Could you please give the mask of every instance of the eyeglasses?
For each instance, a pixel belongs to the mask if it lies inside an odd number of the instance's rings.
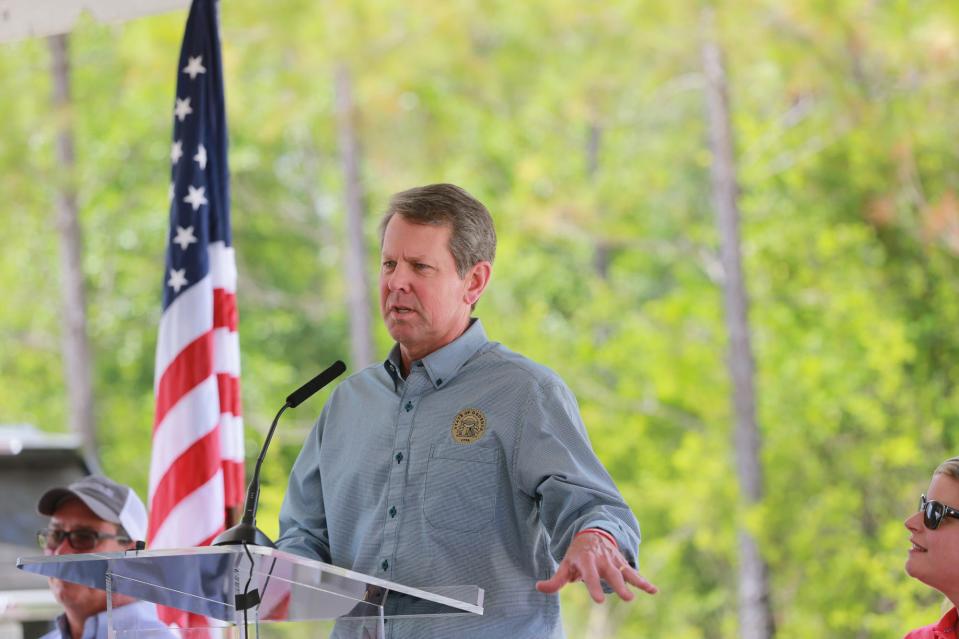
[[[133,541],[126,537],[101,533],[88,529],[79,529],[68,531],[57,529],[43,529],[38,531],[38,542],[41,548],[49,550],[54,550],[60,546],[65,538],[74,550],[84,552],[93,550],[102,540],[115,539],[123,544]]]
[[[924,524],[927,529],[934,530],[939,527],[945,517],[951,517],[959,519],[959,511],[951,507],[934,500],[927,500],[926,496],[922,494],[920,500],[919,509],[923,514],[923,518]]]

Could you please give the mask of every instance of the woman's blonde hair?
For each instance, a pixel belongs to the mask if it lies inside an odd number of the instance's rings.
[[[954,457],[945,461],[939,465],[933,474],[938,475],[940,474],[949,476],[959,481],[959,457]]]

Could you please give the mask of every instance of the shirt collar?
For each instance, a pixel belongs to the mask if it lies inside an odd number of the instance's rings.
[[[120,621],[122,625],[128,623],[127,618],[135,620],[155,612],[154,604],[144,601],[136,601],[113,608],[113,617],[115,621]],[[85,618],[82,639],[91,639],[106,635],[105,629],[101,634],[100,629],[101,622],[106,629],[108,611],[104,610]],[[62,639],[71,639],[71,634],[66,614],[62,613],[56,617],[55,622]]]
[[[65,613],[62,613],[56,617],[56,625],[62,639],[70,639],[71,635],[67,619]]]
[[[942,633],[946,633],[947,632],[952,633],[959,618],[959,614],[956,607],[952,607],[942,618],[936,626],[935,630]]]
[[[84,621],[81,639],[94,639],[97,635],[99,620],[101,615],[107,615],[105,610],[98,613],[88,616]],[[71,639],[72,636],[66,614],[62,612],[56,619],[56,624],[59,631],[61,639]]]
[[[434,388],[438,389],[448,385],[467,361],[484,346],[489,342],[481,321],[477,318],[473,318],[465,332],[452,342],[422,358],[411,363],[412,367],[423,366]],[[394,391],[400,382],[401,358],[399,344],[395,344],[384,363],[384,367],[394,383]]]
[[[398,343],[394,345],[383,364],[384,368],[390,377],[394,384],[394,390],[395,392],[401,379],[401,357]]]

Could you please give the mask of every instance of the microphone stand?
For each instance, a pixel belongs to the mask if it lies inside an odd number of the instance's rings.
[[[244,513],[240,523],[223,532],[214,539],[212,546],[233,545],[237,544],[276,547],[274,542],[256,527],[256,515],[260,490],[260,470],[280,417],[287,408],[294,408],[325,386],[347,369],[342,361],[337,361],[328,368],[287,397],[286,402],[276,415],[269,430],[256,463],[248,489]]]
[[[251,481],[248,487],[244,513],[240,523],[225,531],[215,538],[212,545],[217,546],[223,545],[246,544],[276,548],[275,543],[256,526],[256,515],[260,490],[260,470],[280,416],[290,405],[286,402],[275,416],[256,463]]]

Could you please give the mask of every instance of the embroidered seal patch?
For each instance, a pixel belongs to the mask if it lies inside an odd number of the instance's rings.
[[[482,437],[486,429],[486,419],[484,413],[478,409],[472,408],[468,408],[459,412],[454,419],[451,430],[452,437],[457,443],[468,444],[475,442]]]

